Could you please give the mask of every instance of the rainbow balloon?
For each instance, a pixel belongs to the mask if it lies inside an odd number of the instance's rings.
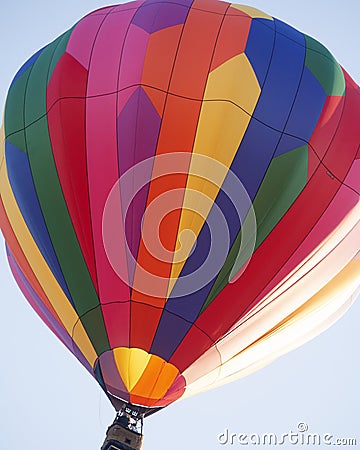
[[[140,406],[145,415],[182,398],[247,375],[317,335],[339,318],[350,306],[360,286],[360,161],[359,140],[360,93],[357,85],[320,43],[277,19],[251,7],[212,0],[145,0],[110,6],[90,13],[64,34],[32,56],[17,73],[11,85],[6,102],[0,176],[0,224],[6,243],[9,262],[17,283],[34,310],[100,384],[116,409],[123,401]]]

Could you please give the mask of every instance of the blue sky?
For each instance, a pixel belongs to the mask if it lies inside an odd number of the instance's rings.
[[[283,357],[254,375],[218,389],[178,403],[148,419],[145,425],[144,450],[174,450],[203,448],[209,450],[226,448],[217,442],[217,435],[227,428],[235,433],[285,433],[295,429],[298,422],[307,422],[310,431],[316,433],[330,433],[339,438],[356,437],[360,445],[359,419],[360,415],[360,397],[358,383],[360,376],[360,360],[357,347],[360,340],[359,320],[360,316],[360,301],[356,302],[347,314],[329,330],[299,349]],[[7,265],[2,236],[0,242],[0,338],[2,353],[0,365],[1,372],[0,448],[15,450],[72,450],[78,449],[95,450],[100,448],[107,425],[113,420],[114,412],[98,385],[37,317],[25,300],[13,280]],[[19,0],[15,2],[3,2],[1,8],[2,15],[0,50],[2,61],[0,73],[0,104],[3,109],[7,89],[16,71],[27,58],[69,27],[86,13],[108,3],[92,0],[82,2],[75,0],[69,1]],[[360,82],[359,31],[360,2],[356,0],[304,0],[300,2],[276,0],[268,1],[253,0],[249,4],[285,21],[322,42],[358,83]]]

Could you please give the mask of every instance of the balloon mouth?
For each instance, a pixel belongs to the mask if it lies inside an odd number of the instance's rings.
[[[120,409],[124,402],[140,408],[147,415],[153,410],[157,410],[170,404],[179,399],[185,393],[185,380],[177,368],[172,364],[157,355],[151,354],[139,348],[118,347],[102,354],[99,358],[96,365],[95,370],[97,380],[104,390],[112,403],[116,409]]]

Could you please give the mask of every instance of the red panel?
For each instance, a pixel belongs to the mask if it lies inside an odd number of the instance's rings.
[[[309,152],[308,175],[308,180],[312,176],[318,165],[320,160],[323,158],[327,151],[336,132],[344,106],[345,98],[341,96],[331,97],[327,97],[321,114],[309,142],[309,148]]]
[[[106,203],[112,190],[119,178],[118,163],[116,117],[117,95],[111,95],[87,98],[86,105],[86,136],[88,183],[91,216],[92,232],[94,247],[99,294],[101,304],[109,303],[129,299],[130,292],[126,269],[122,279],[115,272],[108,258],[105,245],[114,245],[118,259],[126,266],[126,254],[123,242],[124,236],[121,207],[106,212],[114,215],[115,219],[108,231],[103,235],[103,219]],[[116,230],[116,235],[110,234]]]
[[[131,304],[131,319],[130,342],[130,347],[135,348],[140,348],[150,353],[150,350],[155,332],[160,319],[161,318],[162,310],[151,306],[132,301]]]
[[[360,91],[345,71],[346,87],[346,93],[345,102],[340,124],[329,149],[325,156],[323,161],[326,167],[338,178],[343,181],[358,151],[360,139],[360,129],[359,125],[360,111]]]
[[[181,373],[187,368],[213,345],[213,341],[203,332],[197,327],[198,326],[193,325],[175,352],[172,356],[169,362],[179,369]],[[217,320],[219,323],[219,317],[222,317],[223,313],[217,316]]]
[[[47,104],[49,109],[52,104],[53,106],[48,113],[49,132],[56,166],[64,196],[77,237],[94,285],[97,291],[97,283],[91,225],[88,189],[86,155],[85,132],[85,100],[87,77],[87,70],[71,56],[65,53],[60,59],[51,78],[47,91]],[[79,97],[77,98],[65,98],[63,97]],[[58,99],[57,103],[52,103]]]
[[[194,9],[202,10],[216,14],[223,15],[230,6],[230,3],[222,2],[217,1],[219,0],[194,0],[192,7]]]
[[[112,349],[119,347],[129,347],[130,329],[130,301],[125,302],[119,302],[107,304],[102,305],[102,311],[109,341],[110,345]]]

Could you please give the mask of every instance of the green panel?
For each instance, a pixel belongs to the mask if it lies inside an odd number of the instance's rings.
[[[256,248],[258,248],[284,215],[306,185],[308,172],[308,145],[303,146],[274,158],[270,165],[262,184],[254,201],[254,207],[258,225],[257,230]]]
[[[36,122],[26,129],[26,136],[29,160],[37,194],[48,230],[64,276],[79,316],[98,305],[99,301],[82,254],[67,208],[62,192],[52,152],[46,116]]]
[[[66,32],[59,38],[60,40],[57,46],[52,59],[49,69],[48,77],[48,81],[49,81],[57,63],[66,50],[67,45],[71,34],[73,30],[73,28],[72,28]]]
[[[306,43],[306,54],[305,65],[313,74],[322,86],[328,96],[343,96],[345,92],[345,81],[343,72],[339,64],[338,64],[333,56],[324,46],[314,39],[305,35]]]
[[[109,344],[103,317],[101,308],[99,305],[98,307],[88,312],[81,318],[81,322],[82,322],[86,330],[91,330],[91,333],[88,332],[88,335],[94,347],[97,354],[100,355],[106,351],[110,350],[110,346]]]
[[[26,152],[25,132],[26,131],[22,130],[13,134],[12,134],[6,138],[6,141],[10,143],[16,147],[20,150]]]
[[[283,154],[273,159],[270,165],[253,203],[255,213],[257,222],[257,232],[255,250],[259,247],[279,222],[304,188],[307,182],[308,166],[308,148],[305,144],[304,146]],[[238,253],[240,246],[242,233],[240,231],[216,280],[202,308],[201,312],[203,312],[230,280],[241,268],[248,258],[248,255],[239,258]],[[247,244],[244,249],[246,254]]]
[[[7,140],[20,149],[26,152],[23,139],[18,136],[15,138],[17,145],[9,136],[24,129],[24,100],[26,88],[31,70],[30,66],[13,84],[9,90],[6,101],[4,120],[4,129]],[[19,138],[22,146],[19,146]]]
[[[70,36],[70,32],[67,32],[48,45],[42,52],[32,67],[26,92],[25,105],[25,121],[26,127],[45,115],[47,110],[46,99],[46,90],[49,78],[49,77],[62,54]]]

